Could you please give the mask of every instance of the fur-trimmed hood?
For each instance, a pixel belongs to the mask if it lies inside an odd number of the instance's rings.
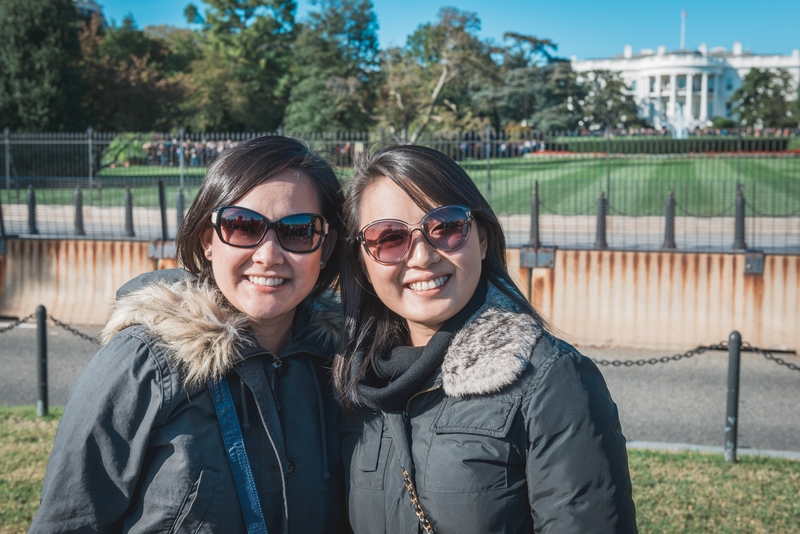
[[[456,397],[494,393],[513,383],[529,364],[531,353],[542,331],[541,325],[530,315],[521,310],[512,300],[493,285],[489,283],[484,304],[473,314],[455,335],[445,355],[441,369],[444,392],[449,396]]]
[[[211,378],[219,378],[232,371],[235,365],[254,352],[262,352],[249,331],[250,320],[247,316],[231,306],[216,286],[184,276],[178,278],[165,276],[165,280],[149,281],[143,285],[119,295],[111,315],[101,335],[103,345],[115,335],[130,326],[141,325],[156,337],[180,370],[184,386],[188,388],[197,387]],[[310,314],[310,318],[297,318],[294,326],[302,331],[294,333],[290,345],[294,351],[307,351],[329,359],[341,332],[342,313],[339,301],[329,295],[318,299],[312,304],[305,302],[298,307],[298,313]]]

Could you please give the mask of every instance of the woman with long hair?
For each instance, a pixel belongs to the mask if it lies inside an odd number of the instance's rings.
[[[341,427],[348,521],[355,534],[392,532],[491,533],[547,532],[552,533],[637,532],[625,444],[616,409],[600,372],[591,360],[549,333],[546,324],[514,285],[506,268],[504,234],[496,216],[471,179],[452,159],[434,150],[416,146],[397,146],[381,149],[361,162],[350,184],[344,211],[348,234],[341,279],[345,324],[333,376],[343,406],[351,415]]]
[[[337,278],[343,194],[332,168],[300,141],[275,135],[248,140],[227,149],[212,163],[177,235],[177,257],[184,270],[144,274],[122,288],[102,337],[104,344],[73,386],[59,426],[45,476],[42,500],[30,532],[94,531],[98,532],[289,533],[323,533],[335,530],[340,501],[338,430],[339,412],[330,385],[329,369],[340,327],[341,309],[327,294]]]

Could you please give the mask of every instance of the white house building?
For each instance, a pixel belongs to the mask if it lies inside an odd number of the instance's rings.
[[[741,42],[735,42],[731,51],[722,46],[709,49],[702,43],[697,50],[684,50],[667,51],[665,46],[659,46],[657,50],[643,49],[635,55],[630,45],[625,45],[623,54],[607,59],[578,60],[574,55],[571,59],[572,68],[578,73],[594,70],[606,70],[620,72],[638,103],[640,117],[647,120],[658,128],[665,127],[677,132],[709,125],[714,117],[730,117],[731,111],[729,101],[732,95],[741,84],[744,77],[752,68],[784,68],[795,78],[795,88],[800,80],[800,49],[794,49],[790,55],[770,54],[754,54],[747,50],[743,50]]]

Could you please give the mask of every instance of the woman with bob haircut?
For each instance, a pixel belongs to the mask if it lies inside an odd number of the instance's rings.
[[[436,532],[445,533],[637,533],[625,442],[616,409],[601,374],[593,362],[548,332],[546,324],[512,282],[506,267],[504,234],[497,218],[471,179],[452,159],[432,149],[416,146],[393,146],[378,151],[360,162],[349,188],[344,210],[348,236],[341,282],[345,324],[334,367],[334,382],[345,409],[353,415],[341,425],[348,521],[355,534]]]
[[[339,448],[339,412],[330,383],[329,371],[341,324],[341,306],[327,294],[338,276],[343,194],[332,168],[299,140],[268,135],[229,147],[212,163],[177,235],[177,257],[182,268],[143,275],[122,287],[102,337],[104,343],[73,386],[59,426],[45,476],[42,500],[30,532],[92,531],[97,532],[292,533],[322,533],[335,531],[340,501]]]

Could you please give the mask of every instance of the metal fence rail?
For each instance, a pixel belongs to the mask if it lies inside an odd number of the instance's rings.
[[[601,192],[604,198],[606,241],[608,248],[648,250],[663,248],[669,208],[674,212],[672,232],[676,249],[714,252],[731,249],[737,240],[737,198],[744,198],[744,240],[747,247],[779,252],[800,252],[800,136],[797,131],[746,132],[742,131],[698,135],[678,140],[653,132],[555,132],[521,132],[512,134],[487,130],[480,132],[435,133],[424,136],[417,142],[448,154],[459,162],[501,216],[510,246],[529,244],[531,232],[531,194],[537,190],[539,235],[542,245],[582,249],[596,245]],[[165,213],[167,235],[174,238],[184,210],[194,199],[208,164],[226,147],[261,133],[143,134],[128,133],[22,134],[3,133],[0,167],[5,174],[0,196],[4,234],[21,238],[160,239],[165,234],[161,213]],[[344,182],[351,176],[353,159],[371,146],[398,141],[378,132],[299,135],[335,166]]]

